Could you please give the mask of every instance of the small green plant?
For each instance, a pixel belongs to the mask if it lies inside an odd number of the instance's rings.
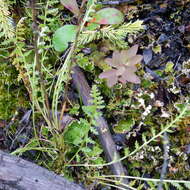
[[[93,122],[94,125],[95,123],[94,119],[95,119],[99,116],[101,116],[101,113],[97,111],[103,109],[105,107],[104,104],[103,98],[100,93],[96,85],[94,85],[92,86],[91,95],[91,104],[93,105],[83,106],[83,109],[84,111]]]
[[[92,5],[89,1],[87,7],[89,7],[90,3],[92,8],[93,9],[89,11],[88,17],[85,18],[85,21],[83,25],[85,24],[85,22],[95,23],[97,24],[96,27],[97,29],[100,25],[101,24],[119,24],[123,22],[123,14],[118,10],[114,8],[106,8],[96,12],[94,10],[95,6],[94,2],[92,0]],[[55,50],[59,51],[63,51],[68,47],[68,43],[74,41],[75,37],[77,34],[77,26],[75,25],[65,25],[57,30],[54,34],[53,41],[53,43]],[[79,10],[76,0],[71,1],[63,0],[60,2],[68,9],[77,17],[77,16],[80,17],[80,13],[82,10],[82,8]],[[78,19],[79,24],[80,26],[80,19]],[[91,15],[91,14],[93,14],[92,18]],[[85,4],[85,2],[82,3]],[[83,31],[82,29],[81,32]]]
[[[158,184],[162,181],[164,189],[169,189],[172,185],[179,189],[189,187],[189,181],[169,180],[171,176],[178,180],[177,173],[168,175],[165,180],[160,181],[158,169],[153,178],[141,178],[142,174],[152,173],[154,168],[159,169],[162,158],[161,140],[164,133],[168,133],[172,140],[177,137],[171,133],[176,131],[181,120],[189,121],[189,104],[177,94],[178,98],[182,100],[181,106],[165,105],[161,100],[168,99],[170,93],[165,93],[162,99],[157,100],[157,95],[160,91],[156,82],[138,64],[142,59],[142,55],[137,55],[138,44],[129,48],[126,36],[137,34],[143,30],[143,22],[139,20],[125,23],[123,13],[115,8],[101,6],[96,0],[83,1],[69,0],[61,0],[61,5],[58,0],[41,1],[34,6],[22,6],[22,10],[19,16],[15,15],[14,10],[9,1],[0,1],[0,16],[1,43],[0,54],[1,67],[0,80],[0,101],[4,100],[0,105],[0,117],[8,118],[15,110],[22,99],[17,102],[15,96],[20,96],[20,88],[21,82],[17,82],[17,72],[19,73],[18,80],[22,79],[30,97],[32,104],[33,114],[34,136],[26,146],[19,148],[12,153],[20,155],[34,151],[39,164],[48,168],[71,179],[76,179],[88,184],[95,180],[100,184],[122,189],[156,189]],[[101,116],[107,119],[111,130],[116,138],[121,135],[124,140],[118,146],[123,161],[126,165],[130,176],[123,176],[129,179],[130,183],[121,185],[117,178],[121,176],[108,176],[109,172],[104,166],[108,166],[118,161],[106,163],[104,159],[103,151],[97,139],[96,120]],[[94,84],[91,91],[91,100],[88,106],[82,106],[78,96],[71,89],[70,83],[72,68],[76,64],[83,69],[90,84]],[[183,138],[175,139],[174,144],[181,142],[181,147],[174,146],[171,151],[173,155],[181,152],[180,148],[189,143],[189,135]],[[165,69],[158,72],[163,76],[176,72],[173,62],[166,62]],[[166,86],[171,90],[170,85],[175,87],[173,75],[166,82]],[[189,61],[183,69],[184,74],[188,80]],[[62,125],[63,121],[69,114],[72,121]],[[70,168],[74,166],[80,167],[80,175],[76,174],[77,169]],[[176,165],[180,166],[181,159],[177,157]],[[8,8],[10,8],[14,19],[13,23]],[[186,124],[180,124],[187,133]],[[190,171],[186,171],[179,177],[187,175]],[[179,92],[179,88],[173,88],[173,92]],[[143,50],[145,44],[139,44]],[[108,81],[106,86],[102,79]],[[13,69],[10,63],[18,70]],[[184,152],[183,159],[187,158]],[[113,58],[107,58],[110,54]],[[9,96],[5,95],[9,90]],[[19,88],[18,92],[15,86]],[[101,177],[102,173],[106,175]],[[12,109],[11,105],[16,108]]]
[[[13,20],[10,16],[9,8],[8,3],[4,0],[0,0],[0,31],[1,33],[0,38],[5,37],[7,39],[12,39],[15,35],[15,30],[13,25],[13,23],[14,25]]]

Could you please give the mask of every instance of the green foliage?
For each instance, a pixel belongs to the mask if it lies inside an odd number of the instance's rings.
[[[95,106],[96,106],[97,111],[99,109],[100,110],[104,108],[105,106],[104,107],[104,102],[103,97],[102,97],[100,92],[99,91],[97,85],[93,85],[91,90],[91,94],[90,94],[92,98],[91,103]]]
[[[17,81],[17,73],[14,67],[9,63],[3,63],[3,61],[0,65],[0,119],[7,120],[11,118],[12,116],[16,111],[17,110],[22,107],[27,107],[28,105],[28,103],[26,101],[24,93],[25,94],[26,93],[24,89],[22,84]]]
[[[83,8],[87,9],[80,12],[75,0],[70,1],[62,0],[61,3],[74,14],[74,18],[65,12],[58,0],[41,1],[37,6],[37,21],[38,27],[34,31],[33,24],[33,9],[23,7],[19,17],[15,13],[8,1],[0,1],[0,28],[1,34],[0,63],[0,119],[9,119],[18,107],[26,103],[23,97],[27,94],[23,89],[22,83],[16,80],[21,78],[32,100],[33,116],[33,122],[36,134],[26,146],[18,149],[13,153],[22,155],[26,151],[35,150],[38,163],[46,167],[72,179],[76,176],[79,181],[89,184],[87,175],[100,176],[109,172],[105,169],[100,168],[111,164],[105,162],[102,154],[103,150],[97,141],[96,119],[103,113],[115,133],[123,133],[129,146],[124,148],[121,152],[124,156],[128,170],[131,175],[130,187],[138,189],[148,188],[145,180],[152,189],[156,189],[160,179],[138,178],[144,173],[150,173],[156,178],[160,177],[158,171],[152,172],[161,166],[162,159],[161,138],[166,131],[169,135],[172,143],[171,157],[176,163],[177,168],[184,167],[187,162],[185,153],[181,156],[172,156],[181,153],[181,148],[189,143],[186,126],[189,120],[189,103],[182,99],[179,105],[171,105],[160,107],[155,106],[157,83],[150,79],[143,70],[141,65],[137,65],[139,79],[143,77],[142,83],[135,86],[127,83],[126,86],[118,84],[109,89],[98,77],[101,70],[111,69],[105,62],[105,57],[114,52],[128,49],[128,45],[125,40],[127,35],[135,35],[144,30],[142,21],[136,21],[117,25],[123,21],[123,16],[116,9],[108,8],[96,12],[99,8],[95,0],[88,1]],[[68,101],[66,108],[64,110],[64,101],[68,99],[66,90],[70,88],[69,84],[71,69],[74,64],[78,64],[85,72],[86,76],[92,85],[90,105],[81,107],[79,102]],[[172,183],[177,188],[190,188],[188,182],[172,181],[163,180],[164,189],[170,189]],[[61,129],[60,114],[64,118],[66,112],[72,115],[74,121]],[[86,163],[80,169],[80,177],[70,170],[72,163]],[[158,71],[161,75],[173,73],[173,63],[168,62],[164,71]],[[170,174],[165,178],[175,177],[175,178],[188,176],[188,171],[182,169],[180,174]],[[118,13],[120,17],[110,18],[110,13],[106,10],[113,10]],[[174,87],[174,77],[166,81],[169,90],[171,90],[170,85]],[[16,23],[14,27],[8,9],[11,8]],[[182,71],[188,75],[189,62]],[[185,134],[183,137],[178,129],[182,126]],[[167,112],[169,116],[164,119],[161,114]],[[60,58],[58,53],[65,50],[65,54]],[[110,26],[100,26],[100,24],[118,24]],[[84,17],[80,19],[77,17],[81,12]],[[118,180],[113,180],[112,184],[119,184]],[[36,51],[34,42],[38,42]],[[90,53],[84,53],[89,47]],[[94,167],[87,166],[95,163]],[[102,18],[96,18],[97,14]],[[79,25],[68,25],[74,23]],[[142,49],[144,45],[139,44]],[[180,143],[180,147],[175,146]],[[36,33],[38,34],[35,40]]]
[[[117,47],[117,48],[122,49],[126,49],[128,46],[126,42],[123,40],[125,39],[127,34],[136,34],[143,30],[144,28],[144,26],[142,24],[143,22],[139,20],[136,20],[138,21],[127,23],[128,24],[123,24],[120,26],[110,26],[104,27],[98,30],[93,31],[89,30],[83,31],[79,38],[79,44],[87,44],[95,40],[103,40],[107,39]]]
[[[75,121],[70,125],[69,125],[64,133],[64,137],[65,143],[69,145],[71,148],[70,147],[70,152],[66,151],[68,155],[72,153],[74,155],[70,161],[68,162],[71,162],[71,160],[76,159],[77,162],[85,162],[89,163],[100,164],[104,162],[103,160],[104,159],[100,157],[100,153],[101,155],[103,150],[102,150],[97,142],[90,137],[92,133],[94,135],[96,135],[96,132],[88,121],[84,119],[80,119],[80,121]]]
[[[22,83],[18,80],[21,78],[22,72],[19,68],[22,68],[20,63],[23,62],[23,55],[22,57],[19,50],[24,48],[24,43],[18,43],[18,37],[19,35],[22,42],[26,38],[21,37],[25,32],[26,30],[20,28],[25,28],[22,26],[20,27],[20,22],[17,24],[16,29],[14,28],[10,18],[9,19],[8,2],[2,0],[0,7],[0,30],[2,30],[0,39],[2,39],[1,43],[0,54],[0,119],[6,119],[4,120],[10,119],[17,109],[23,107],[27,107],[29,103],[26,102],[25,94],[27,94]],[[20,75],[18,77],[18,70]],[[15,45],[14,49],[12,45]],[[14,65],[11,65],[11,61],[12,63]],[[15,55],[17,52],[17,56]]]
[[[6,0],[0,0],[0,29],[1,35],[0,33],[0,38],[5,37],[7,40],[7,38],[12,39],[14,37],[15,33],[14,27],[13,25],[13,21],[11,17],[10,16],[9,8],[8,3]]]
[[[129,119],[119,121],[119,122],[116,126],[115,125],[113,129],[115,133],[125,133],[131,130],[131,129],[135,123],[133,119],[131,118],[127,118]]]
[[[172,62],[167,62],[166,65],[165,71],[166,73],[173,72],[174,63]]]
[[[92,72],[96,69],[95,68],[93,61],[89,57],[84,55],[85,54],[80,53],[78,55],[77,53],[76,61],[78,66],[79,66],[86,71],[91,72]]]
[[[135,150],[134,150],[127,156],[125,156],[125,158],[129,156],[131,156],[135,154],[137,152],[142,149],[149,144],[155,140],[159,137],[160,137],[166,132],[171,133],[173,129],[177,127],[177,123],[181,121],[184,118],[188,116],[189,116],[190,112],[190,106],[188,102],[187,103],[182,105],[182,108],[180,112],[175,118],[171,118],[171,121],[166,123],[165,127],[164,125],[161,125],[160,129],[161,128],[160,132],[156,134],[154,129],[150,132],[152,132],[151,138],[150,139],[146,139],[146,138],[143,134],[143,139],[142,139],[144,143],[141,146],[136,140],[135,145]]]
[[[68,143],[73,144],[77,146],[79,146],[83,141],[84,143],[84,139],[88,137],[88,134],[90,129],[90,125],[86,120],[82,119],[79,121],[75,121],[70,125],[67,127],[67,129],[64,134],[65,143]]]
[[[103,98],[100,93],[96,85],[93,85],[91,90],[91,94],[90,94],[92,99],[91,100],[91,105],[85,106],[82,107],[84,112],[85,112],[90,119],[91,123],[94,125],[96,125],[96,120],[100,115],[101,117],[101,112],[99,111],[105,107],[104,104]],[[92,131],[96,134],[98,133],[94,130]]]
[[[77,26],[73,25],[66,25],[62,27],[55,31],[53,38],[53,45],[56,51],[62,52],[68,47],[68,43],[71,42],[73,42],[76,36],[77,30]]]

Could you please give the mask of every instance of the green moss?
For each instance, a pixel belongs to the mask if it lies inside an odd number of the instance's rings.
[[[8,63],[2,63],[1,61],[0,66],[0,119],[6,120],[11,118],[12,116],[18,108],[25,107],[28,105],[27,101],[25,98],[27,93],[22,83],[20,82],[18,82],[17,77],[18,74],[14,67]]]

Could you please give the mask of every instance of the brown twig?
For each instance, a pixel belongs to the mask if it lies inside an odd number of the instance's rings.
[[[96,125],[99,135],[99,139],[101,143],[105,153],[108,162],[110,162],[114,160],[118,160],[120,156],[119,155],[116,149],[116,147],[111,135],[108,125],[104,118],[101,116],[100,116],[96,119],[97,127]],[[86,80],[84,75],[80,69],[78,69],[80,68],[76,66],[72,69],[73,73],[72,75],[73,81],[73,82],[81,97],[84,105],[89,106],[87,105],[91,105],[91,101],[90,92],[91,90]],[[115,175],[126,175],[127,173],[126,169],[123,166],[121,162],[118,162],[111,165],[110,165],[112,172]],[[121,182],[126,184],[128,183],[127,179],[122,179]]]

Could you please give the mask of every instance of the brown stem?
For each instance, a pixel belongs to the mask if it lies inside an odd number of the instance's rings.
[[[119,155],[116,149],[116,147],[111,135],[108,125],[105,119],[101,116],[99,116],[96,120],[97,125],[96,127],[98,131],[99,135],[99,139],[103,147],[108,162],[110,162],[114,160],[118,160],[120,156]],[[73,81],[73,82],[81,97],[83,102],[85,106],[91,105],[90,99],[91,101],[90,92],[91,90],[86,80],[84,75],[80,69],[80,68],[76,66],[72,69],[73,73],[72,75]],[[110,165],[113,174],[116,175],[123,175],[127,174],[127,172],[125,168],[123,166],[121,162],[117,162]],[[127,184],[128,181],[125,179],[123,179],[122,182],[123,183]]]

